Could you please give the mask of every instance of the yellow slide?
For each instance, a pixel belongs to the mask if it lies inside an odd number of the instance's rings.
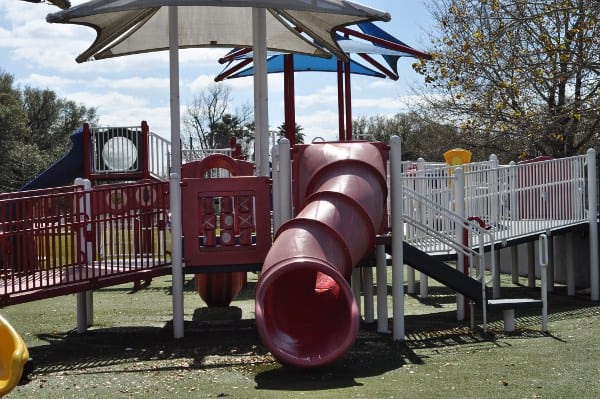
[[[29,359],[29,353],[26,345],[21,337],[8,322],[0,314],[0,397],[11,392],[20,381],[25,365]]]

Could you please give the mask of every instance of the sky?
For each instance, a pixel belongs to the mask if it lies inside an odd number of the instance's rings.
[[[167,52],[150,53],[77,64],[74,58],[88,48],[95,38],[95,30],[86,27],[63,24],[50,24],[46,22],[46,15],[60,10],[49,4],[35,4],[18,0],[0,0],[0,69],[13,75],[18,85],[52,90],[62,97],[97,109],[101,126],[136,126],[143,120],[147,120],[151,131],[166,138],[170,137],[169,106],[169,73]],[[303,127],[307,142],[317,137],[333,141],[338,135],[337,81],[335,73],[305,72],[295,74],[296,122]],[[400,77],[397,81],[359,76],[352,76],[352,116],[392,115],[406,110],[410,103],[417,100],[415,93],[422,80],[411,68],[413,58],[401,58],[399,62]],[[433,23],[424,0],[357,0],[361,4],[390,13],[392,21],[376,25],[416,49],[427,49],[429,41],[429,33]],[[217,62],[228,50],[216,49],[188,49],[180,51],[180,94],[182,115],[195,96],[204,91],[223,67]],[[284,120],[282,74],[271,74],[269,78],[269,128],[275,130]],[[250,77],[227,80],[226,84],[231,87],[232,111],[244,104],[253,105],[253,81]],[[72,5],[81,4],[82,0],[71,0]]]

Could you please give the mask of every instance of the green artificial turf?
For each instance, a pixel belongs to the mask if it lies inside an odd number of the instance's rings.
[[[390,334],[377,334],[375,325],[363,324],[356,343],[342,359],[322,368],[306,370],[279,365],[264,348],[255,329],[253,293],[256,275],[250,274],[250,284],[232,305],[242,309],[242,319],[228,322],[193,321],[195,310],[203,305],[188,275],[185,294],[185,338],[172,339],[170,276],[154,279],[150,285],[136,291],[128,284],[99,290],[94,293],[95,323],[85,334],[76,334],[75,297],[71,295],[4,308],[0,311],[22,335],[34,359],[35,369],[28,379],[6,398],[351,398],[600,398],[600,304],[591,302],[589,296],[566,297],[564,286],[549,295],[549,334],[540,333],[540,313],[517,313],[516,334],[504,335],[500,314],[490,315],[490,334],[483,334],[480,328],[471,332],[468,322],[456,322],[455,297],[447,288],[432,283],[429,297],[406,296],[406,342],[394,342]],[[508,293],[537,297],[539,290],[509,285],[509,279],[502,279]]]

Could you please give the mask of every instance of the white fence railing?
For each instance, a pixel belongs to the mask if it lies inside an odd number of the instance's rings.
[[[154,133],[149,133],[148,137],[149,143],[149,167],[151,175],[162,180],[167,180],[169,175],[170,169],[171,146],[170,141]],[[182,162],[185,163],[201,160],[212,154],[220,154],[232,156],[232,148],[226,148],[224,149],[181,149]],[[214,169],[209,171],[209,177],[213,178],[220,177],[226,177],[230,175],[225,169]]]
[[[170,141],[157,134],[150,132],[148,135],[148,152],[149,170],[150,174],[159,179],[167,181],[168,179],[170,171],[170,166],[171,145]]]
[[[502,166],[493,158],[489,161],[462,165],[459,169],[443,164],[433,164],[422,161],[403,163],[403,187],[405,191],[413,191],[421,198],[425,198],[441,207],[453,211],[457,209],[457,201],[464,203],[465,217],[475,216],[480,218],[489,225],[497,241],[503,241],[527,235],[544,233],[553,229],[586,222],[588,218],[586,192],[586,155],[573,157]],[[422,206],[420,203],[408,204],[405,209],[414,209],[417,213]],[[457,188],[457,177],[460,173],[464,178],[464,187]],[[437,221],[437,227],[442,234],[447,227]]]
[[[209,155],[214,154],[221,154],[231,156],[233,151],[231,148],[226,148],[222,149],[182,149],[182,159],[184,163],[191,162],[203,159]]]

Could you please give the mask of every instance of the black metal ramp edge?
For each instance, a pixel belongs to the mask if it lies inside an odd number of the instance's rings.
[[[482,288],[480,283],[476,280],[458,271],[441,260],[435,258],[422,251],[406,242],[403,242],[403,253],[404,263],[425,274],[451,289],[474,301],[477,305],[482,303]],[[386,245],[386,252],[391,253],[391,245]]]

